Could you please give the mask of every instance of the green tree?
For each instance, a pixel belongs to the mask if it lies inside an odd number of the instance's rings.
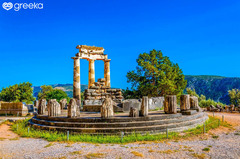
[[[58,89],[54,89],[47,94],[47,99],[46,97],[47,101],[50,99],[56,99],[59,103],[60,101],[60,100],[65,98],[66,99],[69,101],[69,97],[68,97],[67,93],[62,90]]]
[[[132,87],[138,97],[145,96],[153,97],[154,96],[174,95],[178,95],[182,94],[187,84],[187,81],[186,81],[182,71],[179,67],[178,64],[175,64],[170,61],[169,57],[163,55],[161,51],[152,50],[150,53],[146,53],[140,54],[137,60],[138,65],[135,70],[128,72],[127,75],[128,83],[131,83]]]
[[[228,92],[230,99],[231,104],[233,104],[235,106],[239,106],[240,104],[240,90],[238,89],[231,89],[233,90],[229,90]]]
[[[38,98],[39,100],[43,99],[47,99],[47,95],[52,91],[53,91],[53,87],[51,86],[43,85],[42,87],[41,85],[41,90],[38,94]]]
[[[58,89],[54,89],[52,86],[48,86],[45,85],[41,86],[41,88],[42,90],[38,93],[38,97],[39,101],[41,99],[46,99],[48,101],[50,99],[55,99],[59,102],[60,100],[65,98],[66,99],[69,101],[70,100],[67,94],[67,93],[62,90]]]
[[[33,96],[33,91],[32,84],[28,82],[23,82],[25,83],[15,84],[15,85],[4,88],[2,90],[0,94],[0,99],[1,101],[12,102],[24,102],[28,104],[30,104],[36,99]]]

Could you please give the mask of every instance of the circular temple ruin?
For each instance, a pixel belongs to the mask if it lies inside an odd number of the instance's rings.
[[[110,85],[110,59],[103,53],[104,49],[101,47],[94,47],[82,45],[78,45],[79,52],[72,58],[74,62],[73,97],[68,104],[66,99],[62,99],[59,104],[54,98],[47,101],[43,99],[35,103],[38,108],[38,113],[29,121],[32,126],[39,129],[58,131],[67,131],[85,134],[118,134],[123,132],[126,134],[137,133],[144,134],[148,133],[153,134],[160,133],[168,131],[175,132],[183,131],[195,127],[204,123],[208,118],[207,114],[202,111],[198,104],[198,97],[187,95],[180,95],[180,107],[177,106],[177,99],[176,95],[168,95],[164,97],[151,97],[143,96],[142,99],[132,99],[124,100],[122,94],[121,89],[112,89]],[[80,59],[87,59],[89,62],[89,78],[88,89],[86,89],[84,93],[85,99],[81,101],[80,67]],[[94,61],[97,60],[104,60],[104,77],[95,82],[95,72]]]

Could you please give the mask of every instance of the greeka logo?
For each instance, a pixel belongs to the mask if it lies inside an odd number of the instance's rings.
[[[12,9],[13,5],[11,2],[6,3],[8,2],[4,2],[2,5],[2,6],[5,10],[9,10]]]
[[[15,11],[19,11],[21,9],[43,9],[43,3],[34,3],[36,2],[32,3],[16,3],[14,4],[10,2],[4,2],[2,5],[3,8],[8,11],[9,10],[13,8],[13,6]]]

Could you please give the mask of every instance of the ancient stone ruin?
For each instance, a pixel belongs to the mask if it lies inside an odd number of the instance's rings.
[[[60,100],[60,102],[61,110],[66,109],[67,109],[67,99],[64,99]]]
[[[130,108],[129,117],[139,117],[139,110],[135,108],[132,107]]]
[[[79,51],[74,58],[73,56],[72,59],[74,59],[74,69],[73,94],[73,98],[77,99],[79,104],[80,102],[81,104],[81,98],[80,71],[80,59],[85,59],[89,61],[89,76],[88,89],[84,92],[85,99],[83,102],[83,110],[86,111],[99,112],[101,108],[103,100],[107,97],[105,96],[108,95],[117,103],[117,107],[119,104],[120,106],[123,99],[121,91],[121,89],[111,89],[110,80],[110,61],[111,61],[105,53],[104,55],[104,49],[101,47],[90,46],[82,45],[78,45],[77,48]],[[104,78],[100,79],[98,79],[97,83],[95,80],[95,61],[98,60],[103,60],[104,62]]]
[[[57,99],[50,99],[47,104],[48,112],[48,116],[53,117],[61,115],[61,109],[60,104],[55,100]]]
[[[144,116],[144,117],[148,116],[148,96],[144,96],[143,98],[142,96],[142,102],[140,112],[140,116]]]
[[[73,97],[67,107],[66,105],[67,101],[64,99],[60,101],[60,104],[54,99],[49,100],[47,105],[48,111],[48,115],[45,114],[46,101],[41,100],[39,104],[39,114],[34,117],[28,122],[36,128],[54,130],[66,132],[67,131],[90,134],[119,134],[124,132],[124,134],[141,133],[160,133],[168,131],[183,131],[204,123],[208,118],[207,114],[201,111],[198,105],[198,99],[199,98],[187,95],[182,95],[180,98],[180,109],[177,108],[177,99],[176,95],[168,95],[164,97],[151,97],[143,96],[142,99],[131,99],[123,100],[121,89],[112,89],[110,83],[110,59],[103,53],[104,49],[100,47],[93,47],[82,45],[78,45],[79,52],[71,59],[74,59],[74,74]],[[83,110],[80,115],[81,98],[80,71],[80,59],[87,59],[89,62],[89,84],[84,93],[85,99],[83,102]],[[95,74],[94,61],[97,60],[104,60],[104,77],[95,81]],[[160,109],[164,106],[164,111]],[[113,113],[115,112],[122,112],[120,113]]]
[[[106,96],[106,97],[102,105],[101,110],[101,117],[104,118],[109,118],[114,116],[114,111],[113,107],[115,103],[114,102],[109,96]]]
[[[176,114],[177,112],[177,99],[176,95],[168,95],[165,97],[164,104],[164,112],[167,114]]]
[[[73,118],[78,116],[77,113],[77,109],[78,111],[77,107],[78,107],[77,103],[75,99],[71,99],[68,106],[68,116],[69,118]]]
[[[38,105],[38,114],[45,114],[46,108],[47,108],[46,105],[46,99],[41,99]]]
[[[27,115],[29,111],[27,107],[28,106],[26,106],[21,102],[14,103],[8,102],[4,102],[0,101],[0,114],[5,114],[3,115],[9,114],[14,115],[25,116]]]

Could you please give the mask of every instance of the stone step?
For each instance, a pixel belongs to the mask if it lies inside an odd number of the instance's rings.
[[[72,127],[91,128],[105,128],[124,127],[135,127],[146,126],[157,125],[161,125],[173,123],[178,123],[182,122],[199,118],[203,116],[205,114],[201,113],[200,113],[193,115],[189,116],[176,118],[170,119],[157,120],[143,121],[122,122],[114,123],[108,123],[104,122],[100,123],[101,122],[95,123],[90,123],[72,122],[63,122],[53,121],[41,120],[36,118],[32,118],[32,122],[37,124],[44,125],[52,126],[67,127]]]
[[[135,117],[119,116],[106,119],[102,119],[101,117],[84,117],[76,118],[58,117],[49,117],[45,115],[37,115],[37,119],[44,120],[52,121],[67,122],[72,122],[89,123],[99,123],[97,122],[104,123],[102,122],[110,123],[125,122],[142,121],[159,120],[169,119],[178,118],[184,116],[180,113],[174,114],[166,114],[160,113],[157,113],[153,114],[152,116],[152,114],[147,117]]]
[[[169,131],[173,131],[174,129],[178,129],[182,130],[181,127],[185,127],[185,130],[192,127],[194,125],[201,124],[208,118],[207,115],[203,115],[202,117],[196,119],[178,123],[174,123],[161,125],[143,126],[137,127],[127,127],[107,128],[89,128],[69,127],[64,127],[52,126],[37,124],[30,121],[30,125],[31,123],[33,127],[45,130],[66,131],[64,132],[68,131],[81,133],[92,134],[117,134],[121,132],[130,133],[135,133],[133,132],[140,133],[148,133],[146,132],[153,133],[158,133],[166,131],[166,127],[167,129],[168,127]]]

